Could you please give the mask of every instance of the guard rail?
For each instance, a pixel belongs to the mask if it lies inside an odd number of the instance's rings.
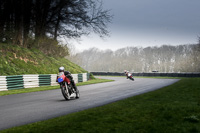
[[[159,76],[163,77],[161,76],[166,77],[200,77],[200,73],[160,73],[156,72],[148,73],[134,73],[133,71],[133,76],[152,76],[154,77]],[[109,76],[125,76],[125,75],[124,73],[116,72],[89,72],[92,73],[94,75]]]
[[[10,90],[26,88],[30,88],[42,86],[50,86],[58,85],[57,81],[56,83],[57,74],[34,74],[30,75],[22,75],[4,76],[0,76],[0,91]],[[82,73],[80,74],[72,74],[73,78],[75,82],[75,83],[84,82],[89,80],[89,77],[90,73]]]

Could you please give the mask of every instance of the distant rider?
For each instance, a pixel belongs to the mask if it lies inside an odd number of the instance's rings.
[[[129,71],[125,70],[124,71],[124,72],[128,80],[128,75]]]
[[[125,74],[128,80],[128,78],[132,79],[133,76],[132,73],[128,72],[130,71],[124,70],[125,72]]]

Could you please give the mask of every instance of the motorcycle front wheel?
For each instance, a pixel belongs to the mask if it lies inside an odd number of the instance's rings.
[[[61,91],[63,95],[66,100],[70,100],[70,95],[67,87],[65,86],[61,86]]]

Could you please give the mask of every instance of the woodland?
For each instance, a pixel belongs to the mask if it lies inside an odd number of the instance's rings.
[[[102,7],[102,2],[93,0],[0,0],[0,43],[6,43],[10,45],[18,45],[25,48],[36,48],[42,51],[48,55],[52,55],[65,56],[69,54],[68,50],[67,43],[62,43],[61,39],[65,38],[66,40],[71,39],[78,39],[84,35],[88,35],[92,32],[96,33],[101,37],[107,36],[109,33],[107,29],[107,24],[111,22],[112,17],[108,10],[104,10]]]
[[[115,51],[109,50],[101,50],[97,48],[92,48],[68,57],[69,59],[77,64],[86,70],[93,72],[124,72],[125,69],[131,72],[163,72],[167,73],[172,72],[200,72],[200,43],[197,44],[191,44],[174,46],[170,45],[163,45],[159,47],[158,46],[146,47],[145,48],[141,47],[128,47],[119,49]]]

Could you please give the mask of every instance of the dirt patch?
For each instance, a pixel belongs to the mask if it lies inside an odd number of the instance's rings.
[[[15,59],[19,59],[22,60],[27,63],[28,61],[34,63],[36,65],[39,63],[37,62],[32,60],[25,57],[20,57],[22,56],[18,57],[17,57],[16,53],[13,53]]]

